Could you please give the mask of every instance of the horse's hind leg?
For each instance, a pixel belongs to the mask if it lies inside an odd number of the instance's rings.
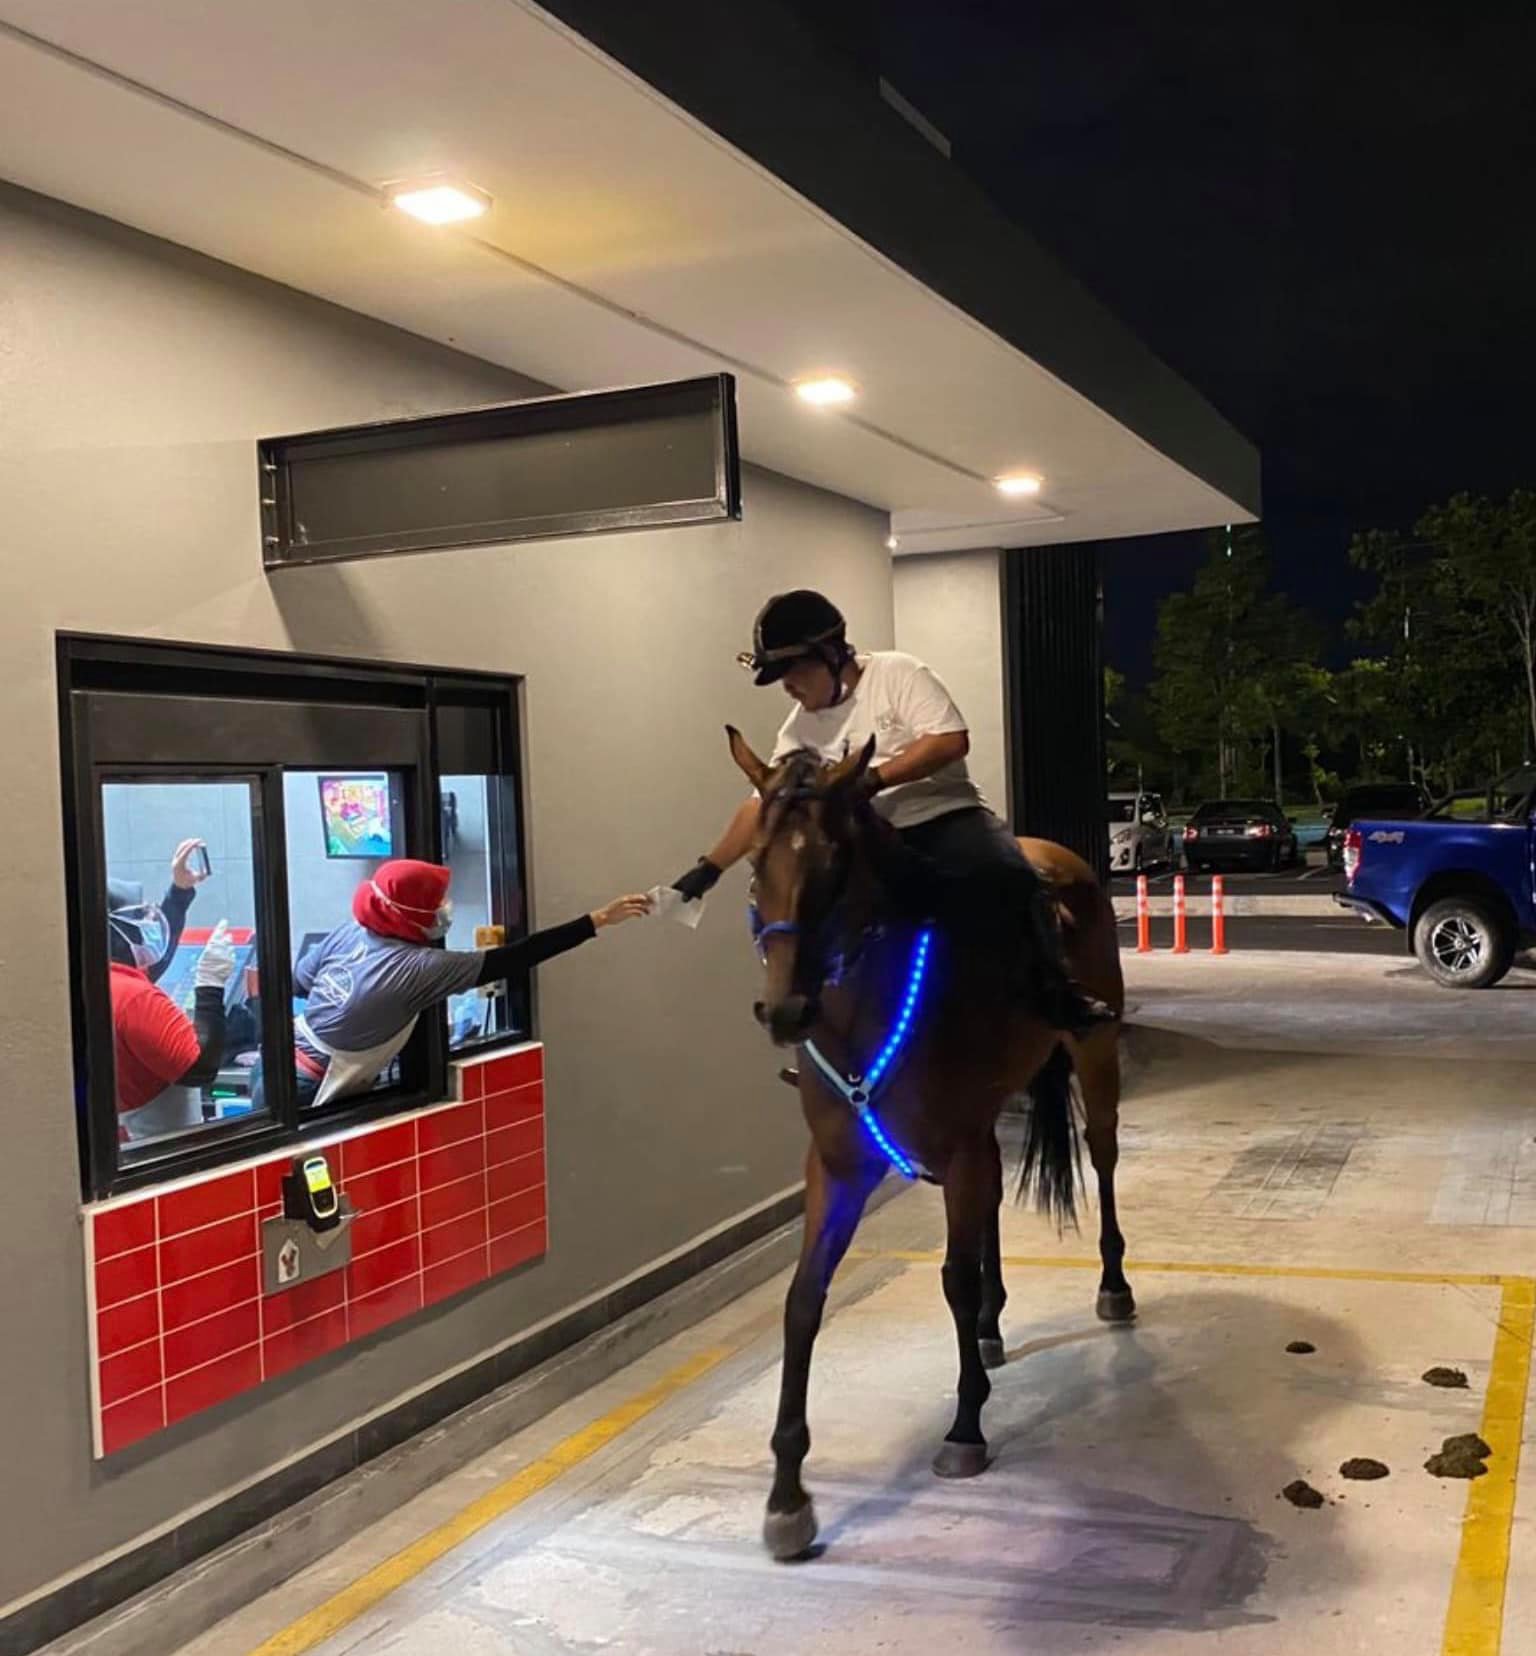
[[[935,1460],[933,1469],[941,1477],[964,1478],[980,1474],[987,1466],[987,1448],[981,1425],[981,1412],[992,1390],[983,1362],[978,1334],[983,1298],[983,1256],[989,1220],[995,1227],[1002,1194],[1001,1163],[994,1143],[963,1150],[953,1157],[944,1184],[948,1238],[943,1274],[944,1293],[955,1321],[960,1361],[957,1412],[950,1431]]]
[[[1120,1077],[1117,1025],[1096,1030],[1071,1044],[1083,1100],[1089,1156],[1097,1178],[1100,1213],[1100,1246],[1102,1273],[1097,1299],[1097,1315],[1106,1322],[1124,1323],[1136,1317],[1135,1299],[1123,1269],[1126,1245],[1118,1223],[1115,1183],[1118,1155]]]
[[[805,1221],[801,1257],[786,1299],[779,1408],[771,1445],[775,1458],[775,1476],[764,1521],[764,1544],[773,1558],[784,1561],[805,1555],[818,1535],[814,1505],[801,1482],[801,1470],[811,1444],[806,1409],[810,1364],[830,1282],[852,1239],[871,1191],[879,1181],[878,1172],[856,1184],[840,1183],[829,1174],[813,1144],[807,1160]]]
[[[981,1297],[978,1324],[978,1343],[983,1366],[989,1369],[1001,1368],[1007,1358],[999,1320],[1008,1300],[1002,1273],[999,1202],[988,1209],[983,1240]],[[996,1177],[999,1194],[1002,1188],[1001,1151],[994,1137],[992,1151],[996,1161]]]

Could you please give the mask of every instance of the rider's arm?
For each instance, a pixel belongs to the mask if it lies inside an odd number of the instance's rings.
[[[873,788],[877,790],[923,780],[956,761],[966,757],[971,746],[968,731],[958,731],[919,737],[897,755],[866,773]]]
[[[707,855],[707,861],[723,872],[744,858],[750,850],[756,833],[760,811],[760,799],[754,794],[742,802],[734,814],[716,845]]]
[[[754,793],[740,805],[713,849],[674,882],[673,887],[688,901],[701,900],[712,889],[724,872],[742,860],[751,849],[756,832],[760,810],[760,799]]]

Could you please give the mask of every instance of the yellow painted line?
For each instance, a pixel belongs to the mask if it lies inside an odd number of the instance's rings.
[[[1259,1278],[1327,1280],[1398,1283],[1428,1285],[1504,1287],[1508,1282],[1525,1280],[1496,1274],[1440,1273],[1309,1266],[1281,1266],[1233,1262],[1157,1261],[1128,1258],[1125,1262],[1126,1271],[1203,1275],[1249,1276]],[[1009,1267],[1099,1271],[1102,1262],[1097,1258],[1049,1256],[1005,1255],[1001,1263]],[[908,1263],[941,1264],[945,1255],[939,1250],[854,1250],[850,1250],[849,1258],[889,1260]]]
[[[1487,1474],[1469,1485],[1460,1546],[1442,1644],[1442,1656],[1497,1656],[1500,1651],[1521,1445],[1525,1421],[1536,1319],[1536,1281],[1513,1277],[1505,1283],[1480,1432],[1492,1451]]]
[[[358,1619],[465,1541],[556,1481],[562,1475],[594,1455],[734,1353],[738,1346],[707,1349],[663,1377],[655,1384],[556,1445],[553,1449],[363,1576],[342,1591],[259,1645],[249,1656],[301,1656]]]

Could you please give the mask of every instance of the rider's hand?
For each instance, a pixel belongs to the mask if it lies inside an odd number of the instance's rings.
[[[591,913],[591,917],[594,927],[598,930],[650,914],[653,906],[651,898],[646,895],[626,895]]]
[[[880,771],[871,764],[861,773],[856,786],[856,790],[861,798],[868,800],[873,798],[885,788],[885,781]]]
[[[205,849],[205,842],[195,837],[180,842],[173,856],[171,866],[172,883],[178,889],[193,890],[207,878],[207,874],[191,869],[190,862],[193,853]]]
[[[234,974],[236,962],[227,920],[220,919],[198,959],[194,976],[194,988],[224,988]]]
[[[701,858],[694,866],[673,883],[672,889],[678,892],[685,901],[701,901],[714,887],[722,877],[722,870],[707,858]]]

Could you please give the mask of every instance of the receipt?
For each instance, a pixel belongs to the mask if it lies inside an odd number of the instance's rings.
[[[658,918],[668,918],[691,930],[696,930],[702,919],[707,899],[685,900],[681,894],[671,887],[655,887],[648,893],[654,904],[654,915]]]

